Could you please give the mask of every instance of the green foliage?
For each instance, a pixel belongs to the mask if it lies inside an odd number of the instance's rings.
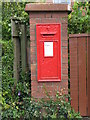
[[[14,90],[13,88],[11,91],[11,93],[9,97],[4,95],[3,96],[3,102],[2,117],[4,119],[11,119],[15,118],[16,119],[20,118],[20,117],[25,115],[24,112],[25,114],[24,105],[25,103],[23,102],[24,98],[28,98],[26,97],[30,98],[30,85],[28,77],[29,78],[30,78],[29,73],[29,72],[21,75],[21,81],[19,80]],[[14,84],[12,87],[14,88]],[[5,97],[6,99],[6,100],[4,99]]]
[[[19,82],[18,82],[16,87],[14,83],[15,81],[15,79],[13,77],[13,72],[14,74],[13,67],[13,62],[14,56],[13,52],[14,48],[12,40],[8,40],[11,39],[11,17],[19,17],[19,19],[25,18],[23,20],[23,22],[27,22],[28,25],[28,14],[24,11],[26,3],[10,2],[3,2],[2,5],[2,41],[3,39],[2,44],[2,112],[3,110],[2,115],[3,119],[7,119],[6,120],[10,117],[11,118],[20,118],[20,117],[22,114],[20,110],[20,107],[22,103],[22,98],[18,96],[18,93],[22,94],[22,97],[27,96],[25,97],[29,96],[30,98],[30,83],[26,81],[29,80],[30,82],[30,75],[28,80],[27,76],[28,78],[27,73],[29,76],[29,72],[24,74],[25,73],[22,73]]]
[[[75,113],[75,111],[71,108],[69,100],[67,103],[67,97],[70,97],[67,95],[65,95],[61,96],[57,91],[56,98],[54,101],[50,96],[48,100],[42,99],[41,100],[33,99],[31,101],[30,97],[23,96],[23,94],[19,96],[19,97],[21,96],[22,98],[20,101],[20,97],[17,102],[16,101],[11,104],[10,107],[5,110],[3,115],[3,119],[7,119],[9,118],[11,120],[13,118],[18,119],[20,118],[24,120],[32,120],[36,119],[37,120],[37,119],[42,120],[42,119],[51,120],[55,118],[58,119],[68,119],[81,118],[80,114],[79,113]]]
[[[24,11],[26,3],[24,2],[21,3],[17,2],[3,2],[2,5],[2,34],[3,32],[2,37],[3,40],[7,40],[11,39],[11,18],[14,17],[20,17],[24,18],[24,22],[27,22],[27,24],[29,20],[27,19],[29,19],[28,14]]]
[[[3,48],[2,49],[2,83],[3,97],[5,97],[6,100],[6,98],[11,99],[12,90],[11,90],[14,83],[13,76],[13,57],[14,59],[13,50],[13,45],[11,40],[7,41],[2,43]]]
[[[90,33],[90,12],[89,8],[90,6],[89,2],[75,2],[73,6],[73,8],[71,14],[69,14],[68,19],[68,32],[69,34],[80,33]]]

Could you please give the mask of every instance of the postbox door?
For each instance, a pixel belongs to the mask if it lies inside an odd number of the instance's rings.
[[[47,24],[41,25],[43,24],[38,24],[36,27],[37,35],[36,33],[37,37],[37,77],[38,81],[60,81],[61,79],[61,46],[60,42],[61,44],[60,39],[60,24]],[[54,26],[56,26],[56,29],[54,29]],[[43,29],[44,26],[44,31]],[[47,29],[48,27],[48,31]]]

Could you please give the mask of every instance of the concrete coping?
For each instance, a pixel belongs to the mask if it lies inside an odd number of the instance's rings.
[[[28,3],[30,4],[26,4],[25,11],[28,12],[35,12],[39,11],[37,12],[47,11],[45,12],[52,11],[57,11],[58,12],[63,11],[67,11],[65,12],[71,11],[71,6],[67,4],[60,4],[46,3]]]

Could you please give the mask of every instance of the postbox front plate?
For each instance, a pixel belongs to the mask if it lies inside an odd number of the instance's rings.
[[[37,77],[38,81],[61,81],[61,25],[59,24],[37,24],[36,26],[36,30],[37,46]]]

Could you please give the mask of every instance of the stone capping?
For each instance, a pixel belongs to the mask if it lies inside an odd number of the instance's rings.
[[[56,12],[63,11],[68,11],[66,12],[71,11],[71,6],[67,4],[60,4],[46,3],[28,3],[30,4],[26,4],[25,11],[28,12],[33,12],[40,11],[38,12],[47,11],[45,12],[50,11],[58,11]]]

